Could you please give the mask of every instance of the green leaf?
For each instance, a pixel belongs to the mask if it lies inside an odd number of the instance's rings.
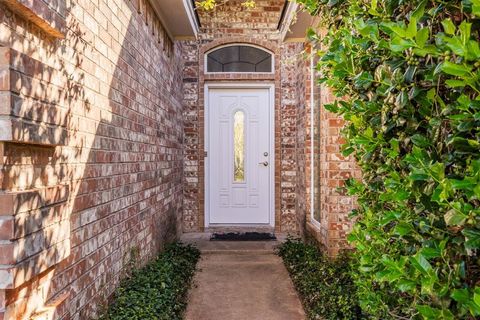
[[[436,94],[436,90],[434,89],[430,89],[427,93],[427,97],[430,101],[434,101],[435,99]]]
[[[401,218],[401,214],[396,212],[389,212],[381,219],[380,224],[382,226],[384,226],[390,223],[391,222],[397,220],[400,216]]]
[[[480,46],[479,42],[473,40],[469,40],[467,44],[467,51],[468,53],[467,58],[472,61],[477,61],[479,58],[480,60]]]
[[[388,151],[388,156],[391,158],[396,158],[400,152],[400,147],[399,142],[397,139],[393,138],[390,140],[390,144],[391,150]]]
[[[430,172],[433,178],[437,181],[441,182],[445,177],[445,166],[444,164],[440,162],[437,162],[430,166]]]
[[[395,52],[402,52],[408,49],[415,47],[416,43],[411,40],[398,37],[394,37],[391,42],[390,45],[391,50]]]
[[[417,69],[417,67],[415,66],[409,66],[406,71],[404,77],[406,82],[408,83],[412,83],[414,81],[414,77],[416,73]]]
[[[370,23],[367,24],[363,19],[359,19],[353,22],[356,28],[361,35],[365,37],[376,39],[377,37],[378,31],[378,27],[376,24]]]
[[[465,21],[462,21],[462,22],[459,27],[461,39],[463,44],[465,45],[469,42],[471,35],[471,28],[472,24]]]
[[[408,199],[409,195],[408,191],[404,190],[396,190],[398,191],[394,192],[392,199],[398,202],[404,201]]]
[[[476,286],[474,290],[474,294],[473,301],[476,305],[480,307],[480,287],[478,286]]]
[[[478,0],[472,0],[473,3],[472,8],[472,13],[478,17],[480,16],[480,4]]]
[[[412,291],[416,286],[416,282],[414,281],[408,280],[402,279],[404,280],[399,280],[396,285],[397,288],[402,292]]]
[[[463,57],[466,56],[466,52],[467,52],[466,46],[462,43],[462,41],[460,37],[455,36],[451,38],[447,37],[445,37],[441,38],[446,42],[448,48],[452,50],[455,54]]]
[[[441,251],[439,248],[435,248],[425,247],[426,248],[422,248],[420,252],[425,258],[429,259],[441,257]]]
[[[452,63],[448,61],[445,61],[442,66],[442,71],[448,74],[456,76],[463,76],[468,75],[471,71],[471,67],[469,67],[465,65],[460,65]]]
[[[420,21],[420,20],[424,15],[425,11],[425,7],[427,2],[426,0],[422,0],[415,10],[412,14],[411,17],[415,19],[417,20],[415,21]]]
[[[459,150],[463,152],[476,152],[480,146],[480,144],[478,141],[470,139],[466,139],[462,137],[453,137],[448,143],[448,144],[453,146],[458,150]]]
[[[399,222],[401,223],[397,224],[394,230],[394,233],[401,236],[404,236],[412,232],[413,230],[413,226],[412,228],[411,224],[404,222]]]
[[[422,47],[424,48],[418,47],[413,49],[414,54],[418,56],[425,57],[428,55],[431,55],[435,57],[439,55],[440,53],[437,47],[427,44]]]
[[[357,87],[361,88],[366,89],[371,85],[373,81],[373,77],[371,73],[365,71],[359,74],[354,78],[354,82]]]
[[[383,27],[383,29],[387,29],[389,34],[393,33],[394,34],[401,38],[405,38],[406,32],[406,28],[403,22],[399,23],[389,22],[385,22],[381,24],[381,27]]]
[[[418,47],[423,48],[424,48],[426,43],[428,40],[430,35],[429,33],[429,29],[425,27],[421,29],[417,32],[415,37]]]
[[[462,180],[452,179],[450,179],[451,184],[454,189],[463,190],[468,190],[474,188],[477,184],[477,182],[475,180],[466,178]]]
[[[417,146],[422,147],[426,147],[430,145],[430,143],[428,139],[424,136],[420,134],[416,134],[411,137],[412,142]]]
[[[418,311],[423,318],[424,319],[429,319],[427,320],[434,319],[439,319],[440,311],[427,305],[417,305],[416,307]]]
[[[462,234],[466,237],[465,246],[468,249],[476,249],[480,248],[480,230],[477,229],[467,228],[462,231]]]
[[[440,319],[449,320],[454,320],[455,318],[455,317],[450,310],[446,309],[442,309],[440,313]]]
[[[435,274],[431,272],[425,277],[422,277],[420,281],[421,285],[421,293],[425,295],[432,295],[434,290],[434,286],[436,283],[438,279],[437,279]]]
[[[308,40],[310,41],[314,41],[318,40],[318,36],[316,32],[313,28],[308,28],[306,34]]]
[[[467,84],[466,85],[465,81],[459,80],[455,80],[449,79],[445,81],[446,85],[452,88],[458,88],[465,87]]]
[[[413,181],[425,181],[429,180],[430,176],[423,170],[418,169],[411,172],[409,176],[409,179]]]
[[[450,310],[446,309],[439,309],[426,305],[419,305],[416,307],[418,311],[423,318],[423,319],[434,320],[442,319],[443,320],[452,320],[455,318],[454,317]]]
[[[354,151],[355,153],[355,149],[352,147],[349,147],[342,149],[342,155],[346,157],[347,157],[353,153]]]
[[[441,22],[443,26],[445,33],[449,34],[450,35],[454,35],[455,33],[456,28],[454,24],[453,23],[449,17],[448,19],[446,19]]]
[[[454,300],[463,304],[463,303],[467,303],[469,301],[470,297],[469,293],[467,289],[456,289],[452,291],[451,296]]]
[[[411,257],[410,260],[410,261],[414,267],[422,273],[424,274],[428,274],[431,270],[432,272],[432,267],[430,263],[428,261],[421,253],[417,253],[417,254]]]
[[[434,70],[434,71],[433,75],[436,76],[441,73],[444,63],[445,62],[441,62],[437,64]],[[441,99],[441,98],[437,96],[437,99]]]
[[[405,33],[406,38],[410,39],[414,39],[414,38],[417,34],[417,22],[416,18],[412,17],[409,23]]]

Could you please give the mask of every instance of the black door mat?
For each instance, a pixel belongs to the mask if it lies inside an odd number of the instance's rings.
[[[231,232],[229,233],[213,233],[209,241],[271,241],[276,240],[275,234],[269,233],[254,232],[236,233]]]

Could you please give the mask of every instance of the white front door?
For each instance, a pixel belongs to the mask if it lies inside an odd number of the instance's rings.
[[[208,146],[207,197],[209,213],[209,224],[225,224],[229,225],[248,224],[271,224],[271,206],[273,170],[271,168],[273,161],[272,149],[270,143],[272,128],[270,118],[272,110],[270,91],[268,88],[247,88],[243,89],[221,88],[209,88],[208,93]]]

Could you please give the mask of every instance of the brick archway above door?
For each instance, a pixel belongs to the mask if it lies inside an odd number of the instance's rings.
[[[199,77],[200,91],[202,91],[204,82],[209,80],[220,81],[243,80],[243,81],[260,80],[267,80],[274,81],[279,83],[280,79],[280,46],[279,42],[265,40],[261,40],[250,37],[229,37],[227,38],[217,39],[205,44],[201,45],[199,49],[199,55],[198,59],[199,65]],[[237,74],[233,73],[211,74],[206,74],[205,54],[217,47],[219,47],[231,44],[235,44],[254,45],[265,49],[273,54],[274,62],[274,73],[247,73]]]

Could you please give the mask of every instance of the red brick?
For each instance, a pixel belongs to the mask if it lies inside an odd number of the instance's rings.
[[[9,240],[13,239],[14,235],[14,220],[8,217],[0,217],[0,240]]]
[[[10,265],[15,264],[16,260],[14,256],[14,243],[8,243],[6,244],[0,243],[0,264],[6,265]]]
[[[14,208],[15,196],[11,194],[0,194],[0,216],[3,215],[13,215],[14,213]]]

